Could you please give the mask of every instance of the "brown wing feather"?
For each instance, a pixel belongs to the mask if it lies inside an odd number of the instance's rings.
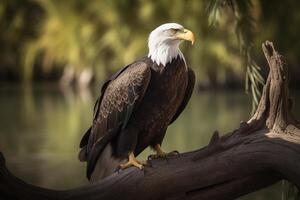
[[[170,123],[169,124],[173,123],[179,116],[182,113],[190,99],[195,85],[195,75],[194,71],[190,68],[188,68],[188,83],[184,98],[183,99],[183,100],[172,119]]]
[[[120,131],[125,128],[132,113],[142,99],[145,93],[149,83],[151,75],[151,71],[144,62],[140,61],[129,66],[124,70],[113,80],[109,82],[98,101],[98,105],[95,106],[94,118],[92,127],[91,128],[86,151],[87,153],[87,160],[88,164],[87,169],[87,176],[89,177],[93,170],[99,156],[104,148],[113,138],[117,136]]]
[[[93,113],[93,120],[95,120],[96,119],[99,112],[99,107],[101,103],[105,92],[107,87],[111,81],[116,79],[121,73],[127,69],[130,65],[128,65],[121,69],[110,77],[103,85],[101,89],[101,96],[100,94],[99,99],[98,97],[94,106]],[[80,148],[81,148],[85,147],[88,143],[88,141],[91,131],[92,127],[90,127],[86,132],[81,140],[80,144]],[[86,161],[86,158],[82,159],[85,161]],[[84,153],[83,157],[85,155],[85,151]],[[78,159],[82,160],[81,158]]]

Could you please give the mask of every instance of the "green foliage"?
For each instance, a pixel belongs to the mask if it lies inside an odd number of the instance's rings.
[[[26,80],[30,81],[38,77],[43,80],[49,77],[57,80],[65,68],[71,68],[77,73],[81,73],[85,69],[92,69],[98,80],[102,80],[119,68],[147,54],[147,39],[149,32],[162,23],[171,22],[177,22],[182,24],[193,31],[196,36],[196,44],[192,47],[183,43],[182,48],[189,66],[193,67],[197,74],[199,85],[206,87],[223,86],[230,83],[234,86],[243,84],[245,79],[246,90],[253,94],[253,108],[257,103],[260,85],[263,81],[260,75],[260,70],[256,61],[261,65],[262,59],[260,43],[266,39],[273,40],[289,61],[295,67],[300,61],[296,52],[300,52],[300,41],[297,34],[300,29],[299,12],[300,4],[292,0],[282,1],[276,0],[271,4],[261,0],[209,0],[205,1],[193,0],[163,0],[159,1],[141,0],[110,0],[92,1],[74,0],[70,1],[52,0],[0,0],[0,64],[0,79],[5,78],[9,79],[5,72],[9,72],[18,78],[22,77]],[[300,73],[299,68],[293,68],[293,74]],[[52,77],[55,72],[58,76]],[[297,76],[292,79],[297,81]]]
[[[0,61],[1,65],[0,70],[0,76],[1,74],[1,70],[5,69],[9,69],[14,68],[13,72],[20,76],[22,69],[21,57],[23,50],[23,48],[26,42],[32,39],[36,36],[35,27],[35,23],[38,23],[39,21],[37,17],[40,13],[40,11],[32,1],[28,1],[14,0],[15,1],[7,0],[1,0],[0,3]],[[36,12],[30,12],[30,10],[34,10]],[[34,17],[35,21],[32,20]]]
[[[18,42],[20,51],[17,55],[20,55],[20,64],[24,70],[16,70],[17,74],[21,72],[25,80],[32,80],[36,71],[45,76],[55,71],[61,71],[69,66],[79,73],[86,68],[92,68],[99,79],[103,79],[117,69],[147,54],[147,39],[149,32],[162,23],[175,21],[184,25],[195,33],[197,41],[193,48],[184,43],[182,48],[189,64],[196,71],[201,84],[207,86],[221,85],[235,77],[236,82],[242,82],[243,76],[242,59],[239,54],[238,41],[236,37],[232,32],[235,28],[224,20],[221,27],[210,27],[205,12],[205,1],[191,0],[186,1],[178,0],[171,1],[167,0],[160,1],[138,0],[122,1],[114,0],[92,1],[87,2],[80,0],[67,1],[53,0],[37,0],[33,1],[25,0],[22,7],[24,13],[36,13],[37,11],[41,13],[31,21],[34,26],[27,26],[36,35],[27,39],[22,43]],[[17,5],[19,0],[9,0],[11,4]],[[34,4],[35,9],[25,8],[30,4]],[[14,10],[13,16],[19,15],[19,10]]]
[[[243,57],[243,63],[246,68],[245,79],[245,86],[246,92],[251,91],[253,101],[252,102],[252,112],[253,114],[259,102],[259,98],[261,95],[259,88],[260,85],[263,85],[264,81],[260,73],[260,68],[255,61],[253,57],[254,37],[254,23],[255,21],[250,12],[253,5],[252,6],[251,0],[246,0],[242,1],[236,0],[213,0],[207,2],[207,11],[211,24],[216,24],[220,18],[221,11],[225,6],[229,6],[232,10],[235,23],[235,32],[238,39],[241,54]],[[222,13],[231,15],[232,13]]]
[[[36,40],[29,42],[26,48],[24,60],[26,72],[25,76],[31,79],[31,73],[35,60],[42,54],[43,60],[42,67],[47,71],[54,67],[72,67],[78,72],[87,67],[94,68],[100,78],[105,78],[106,74],[117,69],[126,63],[134,61],[140,52],[143,52],[146,41],[144,29],[140,29],[134,16],[129,16],[133,13],[134,5],[133,7],[123,1],[94,1],[87,4],[82,1],[60,1],[36,1],[42,7],[46,14],[46,16],[40,28],[40,35]],[[144,18],[148,19],[144,12],[142,13]],[[137,4],[137,1],[132,1],[132,5]]]
[[[259,85],[264,85],[264,80],[261,75],[259,71],[260,71],[260,67],[258,66],[253,58],[254,34],[253,35],[254,29],[254,20],[250,12],[252,5],[250,0],[246,0],[244,1],[236,1],[233,4],[233,8],[237,22],[236,29],[236,33],[238,37],[241,50],[241,52],[244,58],[244,62],[247,68],[246,71],[245,86],[247,91],[251,90],[253,99],[252,104],[252,112],[253,114],[259,102],[259,98],[261,95],[259,88]]]

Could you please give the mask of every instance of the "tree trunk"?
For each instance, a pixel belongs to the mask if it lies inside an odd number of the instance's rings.
[[[120,199],[124,200],[135,199],[209,199],[220,200],[233,199],[272,184],[282,179],[287,179],[300,188],[300,137],[299,124],[291,114],[292,102],[289,97],[287,68],[280,55],[274,48],[272,43],[267,41],[263,45],[263,51],[268,62],[270,70],[257,111],[248,122],[241,122],[240,127],[222,137],[215,131],[208,146],[196,151],[181,154],[168,159],[157,159],[148,161],[144,170],[132,168],[116,173],[96,183],[65,191],[59,191],[49,190],[30,185],[17,178],[7,170],[3,156],[1,154],[0,165],[0,199],[7,199],[93,199],[97,200]]]

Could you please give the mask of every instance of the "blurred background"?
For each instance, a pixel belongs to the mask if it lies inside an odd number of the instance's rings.
[[[268,70],[261,48],[261,43],[266,40],[273,41],[278,51],[285,56],[290,69],[292,94],[296,103],[294,110],[296,115],[300,119],[300,92],[299,88],[300,78],[300,58],[298,54],[300,50],[300,2],[293,0],[280,1],[252,0],[162,0],[158,1],[144,0],[96,0],[92,1],[78,0],[0,0],[0,149],[7,158],[8,167],[18,176],[33,184],[54,189],[66,189],[86,184],[84,163],[80,163],[77,159],[79,141],[86,129],[90,126],[92,118],[92,109],[103,82],[118,69],[146,55],[148,34],[156,27],[167,22],[176,22],[193,31],[196,37],[196,45],[182,44],[181,48],[189,66],[193,68],[197,76],[197,85],[190,103],[180,118],[168,130],[163,146],[170,151],[176,149],[182,152],[196,149],[207,144],[214,130],[218,129],[223,134],[237,127],[240,121],[248,119],[259,98],[261,86]],[[281,182],[271,187],[249,195],[240,199],[287,199],[286,183]],[[145,159],[151,150],[147,150],[140,157]]]

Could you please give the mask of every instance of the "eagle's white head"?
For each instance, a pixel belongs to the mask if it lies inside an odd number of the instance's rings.
[[[160,64],[164,66],[178,56],[182,57],[184,60],[184,57],[182,53],[179,48],[180,43],[184,40],[191,41],[192,45],[193,44],[195,40],[194,35],[190,30],[186,29],[181,25],[176,23],[167,23],[158,27],[151,32],[148,39],[148,44],[149,52],[148,57],[152,59],[152,61],[157,63],[159,66]]]

